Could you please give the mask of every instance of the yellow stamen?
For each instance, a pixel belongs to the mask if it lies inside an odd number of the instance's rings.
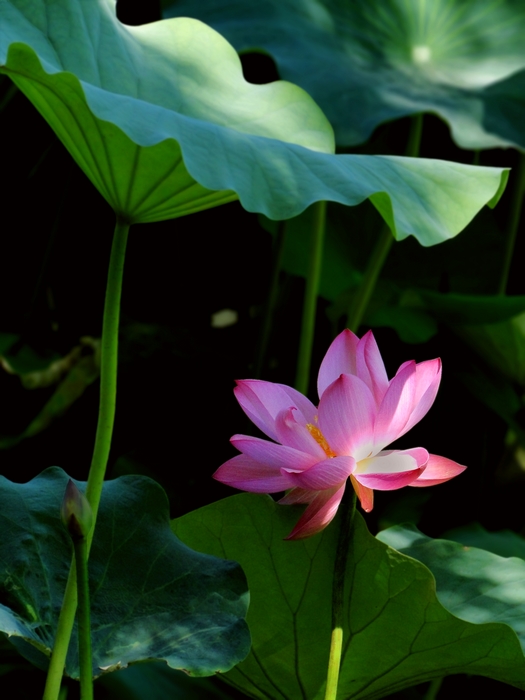
[[[328,457],[331,458],[338,456],[332,450],[329,445],[319,428],[315,425],[311,424],[307,424],[307,428],[316,441],[322,448]],[[315,419],[317,422],[317,415]]]

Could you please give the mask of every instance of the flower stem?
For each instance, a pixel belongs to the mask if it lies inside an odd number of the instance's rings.
[[[90,606],[89,595],[88,564],[88,549],[87,538],[73,539],[77,575],[78,607],[78,628],[79,650],[80,682],[81,700],[93,700],[93,677],[91,643]]]
[[[525,155],[520,152],[518,165],[515,172],[510,204],[506,235],[506,246],[505,257],[500,281],[499,294],[504,295],[506,291],[515,245],[520,220],[523,201],[523,197],[525,192]]]
[[[54,644],[46,679],[46,683],[44,691],[43,700],[56,700],[59,696],[66,656],[73,627],[75,617],[77,601],[76,570],[72,562],[70,569],[56,631]]]
[[[324,700],[336,700],[342,652],[344,617],[344,593],[348,555],[350,548],[354,517],[356,506],[356,495],[353,489],[349,500],[347,500],[348,487],[344,497],[334,567],[332,594],[332,630],[326,688]]]
[[[386,260],[394,239],[389,227],[385,222],[382,228],[365,270],[362,280],[351,301],[347,316],[346,327],[357,333],[375,288],[379,276]],[[412,117],[405,155],[409,157],[418,157],[420,149],[423,121],[423,115],[419,114]]]
[[[312,205],[313,211],[313,223],[311,233],[311,239],[310,254],[303,307],[302,323],[295,386],[298,391],[306,395],[308,391],[311,359],[314,335],[317,306],[317,298],[322,266],[322,258],[324,238],[326,223],[326,201],[321,201]]]
[[[122,283],[125,253],[130,224],[117,217],[109,265],[104,311],[101,350],[101,373],[99,411],[94,450],[87,484],[86,495],[93,511],[93,527],[87,541],[87,551],[89,552],[94,530],[110,448],[115,414],[118,346],[118,332]],[[56,632],[54,645],[49,666],[43,700],[58,700],[66,657],[74,622],[77,603],[76,571],[73,565],[70,570]]]

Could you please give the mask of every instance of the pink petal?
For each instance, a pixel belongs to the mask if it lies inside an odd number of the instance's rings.
[[[412,484],[423,471],[425,469],[421,468],[407,472],[387,474],[365,474],[355,475],[354,478],[366,487],[377,490],[396,490]]]
[[[236,435],[231,438],[231,442],[237,449],[255,462],[263,464],[276,470],[284,468],[288,468],[295,471],[302,471],[311,467],[319,461],[317,456],[304,453],[291,447],[277,444],[258,438],[240,435]]]
[[[452,460],[437,455],[429,454],[429,460],[423,473],[419,476],[417,480],[410,484],[410,486],[419,487],[433,486],[447,481],[463,472],[467,467],[457,463]]]
[[[362,508],[366,512],[370,512],[373,508],[373,503],[374,497],[373,490],[361,484],[357,481],[353,475],[351,475],[350,478],[353,486]]]
[[[373,434],[375,415],[375,401],[370,390],[363,381],[356,376],[348,374],[343,374],[324,391],[319,404],[319,427],[332,450],[338,455],[352,455],[357,462],[371,453],[373,445]]]
[[[385,451],[376,456],[358,463],[353,474],[354,479],[366,487],[381,490],[392,490],[401,488],[415,481],[424,470],[429,458],[428,452],[423,448],[413,448],[405,451]]]
[[[416,371],[414,395],[414,403],[415,407],[401,433],[401,436],[407,432],[424,417],[433,404],[437,394],[441,379],[441,359],[436,359],[416,364]]]
[[[358,338],[349,330],[345,330],[337,336],[330,346],[320,366],[318,377],[318,394],[320,399],[328,386],[337,379],[342,374],[356,374],[356,351],[358,342]]]
[[[223,483],[238,489],[256,493],[273,493],[286,490],[294,486],[286,475],[282,475],[279,470],[267,465],[259,463],[247,456],[242,454],[233,458],[226,462],[213,474],[213,478]]]
[[[400,436],[415,407],[414,399],[416,384],[416,363],[412,361],[405,364],[392,380],[380,406],[375,423],[374,432],[374,451],[378,451],[392,442]]]
[[[338,487],[318,493],[314,498],[301,517],[295,527],[286,539],[302,539],[316,534],[325,528],[331,521],[334,517],[336,513],[344,493],[346,482]]]
[[[315,439],[305,425],[297,422],[295,418],[296,409],[285,409],[278,414],[275,423],[275,427],[279,442],[302,452],[315,456],[315,462],[326,458],[327,455],[321,446]]]
[[[355,462],[352,457],[344,456],[339,457],[330,458],[318,463],[303,471],[295,470],[293,474],[290,469],[283,469],[290,477],[295,486],[308,490],[319,491],[329,489],[344,482],[355,468]]]
[[[259,429],[271,438],[278,441],[275,425],[275,420],[280,411],[295,407],[298,413],[297,420],[305,424],[314,422],[317,411],[315,406],[305,397],[294,389],[284,385],[258,380],[238,380],[234,393],[239,403],[246,414]]]
[[[375,339],[371,331],[368,331],[361,339],[358,344],[356,356],[357,376],[363,380],[371,390],[375,399],[378,408],[389,386],[389,382],[385,367]]]
[[[309,503],[314,499],[317,493],[309,490],[296,487],[291,490],[283,497],[277,501],[280,504],[285,505],[289,505]]]

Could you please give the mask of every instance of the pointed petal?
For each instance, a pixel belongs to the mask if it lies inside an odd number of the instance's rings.
[[[318,463],[303,471],[294,470],[293,474],[288,468],[284,470],[290,477],[295,486],[305,489],[316,491],[320,491],[328,489],[340,484],[347,479],[355,467],[355,462],[353,458],[348,456],[342,456],[340,457],[330,458]]]
[[[271,467],[276,470],[287,468],[294,471],[302,471],[310,468],[318,462],[318,457],[314,455],[310,455],[293,448],[270,442],[263,439],[241,435],[236,435],[231,438],[231,443],[242,453],[256,462]]]
[[[275,423],[275,427],[279,442],[283,444],[309,454],[315,457],[314,461],[322,460],[326,458],[326,454],[321,446],[315,439],[305,425],[298,423],[295,417],[297,409],[285,409],[278,414]]]
[[[283,497],[277,501],[280,504],[285,505],[289,505],[310,503],[315,497],[318,493],[309,490],[296,487],[291,490]]]
[[[372,511],[374,498],[373,490],[363,485],[359,481],[358,482],[352,474],[350,477],[353,486],[362,508],[367,513]]]
[[[360,462],[353,474],[354,478],[363,485],[373,489],[384,490],[392,490],[404,487],[417,479],[424,470],[429,458],[428,452],[423,448],[414,448],[403,451],[385,451],[374,457]]]
[[[334,517],[336,513],[344,493],[346,482],[340,486],[326,491],[321,492],[316,495],[299,520],[295,527],[286,539],[300,539],[312,536],[324,529],[331,521]]]
[[[431,486],[443,483],[463,472],[467,467],[457,463],[452,460],[436,455],[430,454],[428,462],[423,472],[416,481],[412,482],[409,486],[422,487]]]
[[[412,484],[423,471],[425,469],[421,468],[406,472],[387,474],[360,474],[353,477],[364,486],[372,489],[388,491],[389,490],[396,490]]]
[[[414,408],[407,422],[400,435],[404,434],[408,431],[424,417],[434,402],[440,385],[442,368],[440,358],[416,364],[416,372],[414,394]]]
[[[339,378],[328,387],[323,394],[319,406],[319,426],[331,449],[338,455],[352,455],[357,462],[371,453],[373,445],[373,435],[375,415],[375,401],[370,390],[363,381],[356,376],[343,373]]]
[[[371,331],[368,331],[361,339],[358,343],[356,357],[357,376],[363,380],[371,390],[376,402],[378,408],[389,386],[389,382],[385,367],[375,339]]]
[[[414,402],[416,363],[411,361],[402,368],[391,381],[382,401],[376,418],[374,430],[374,451],[376,452],[388,445],[400,436],[415,406]]]
[[[285,474],[284,477],[280,471],[272,467],[259,463],[245,455],[241,454],[233,458],[226,462],[213,474],[213,478],[225,484],[241,490],[257,493],[273,493],[289,489],[294,486]]]
[[[275,420],[280,411],[294,407],[298,410],[297,420],[305,424],[314,422],[317,411],[315,406],[305,397],[294,389],[284,385],[258,380],[238,380],[234,393],[239,403],[246,414],[259,429],[271,438],[278,441],[277,433],[275,427]]]
[[[328,386],[337,379],[342,374],[356,374],[356,352],[358,341],[357,336],[349,330],[345,330],[337,336],[330,346],[320,366],[318,377],[318,394],[320,398]]]
[[[417,447],[404,450],[386,450],[368,459],[363,460],[358,463],[354,471],[355,475],[362,474],[377,474],[381,473],[388,474],[404,472],[421,467],[425,467],[429,459],[429,452],[424,448]]]

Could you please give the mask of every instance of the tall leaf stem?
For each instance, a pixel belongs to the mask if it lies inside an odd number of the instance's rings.
[[[388,224],[383,224],[377,241],[370,257],[360,284],[352,298],[348,311],[346,326],[356,334],[361,323],[377,283],[378,279],[388,255],[394,239]],[[405,155],[409,157],[418,157],[420,149],[423,123],[423,115],[419,114],[412,117]]]
[[[321,201],[313,204],[313,223],[311,233],[310,253],[303,307],[302,322],[295,385],[297,390],[306,395],[308,391],[312,350],[314,335],[318,292],[322,267],[323,248],[326,224],[326,201]]]
[[[443,682],[443,678],[441,677],[431,681],[428,688],[423,700],[435,700],[438,694],[440,689]]]
[[[88,564],[88,547],[87,538],[73,539],[77,579],[78,603],[78,627],[79,649],[80,682],[81,700],[93,700],[93,676],[91,642],[90,606],[89,593]]]
[[[525,154],[520,153],[518,165],[515,173],[513,187],[512,187],[506,235],[506,248],[499,289],[499,294],[504,295],[507,289],[508,281],[516,239],[520,221],[521,213],[525,191]]]
[[[379,276],[390,251],[394,238],[388,225],[384,224],[381,229],[379,236],[368,262],[361,282],[355,294],[352,299],[347,316],[346,327],[357,333],[375,288]]]
[[[119,318],[125,256],[130,224],[117,217],[112,246],[107,281],[101,345],[101,370],[99,411],[94,450],[90,468],[86,490],[86,495],[93,512],[93,523],[96,521],[111,444],[115,416],[117,381]],[[94,530],[94,526],[87,544],[89,549]]]
[[[93,527],[87,541],[87,549],[89,553],[93,535],[111,443],[114,422],[116,399],[118,349],[118,334],[123,273],[125,254],[129,230],[129,223],[117,217],[114,233],[108,273],[104,310],[101,349],[101,370],[99,411],[94,450],[87,483],[86,496],[91,506],[93,514]],[[76,571],[73,565],[70,570],[58,623],[53,650],[47,676],[43,700],[58,700],[61,682],[74,622],[77,603]]]
[[[356,503],[356,493],[352,490],[351,497],[347,500],[346,493],[340,508],[342,510],[334,568],[332,594],[332,628],[326,688],[324,700],[336,700],[340,670],[343,640],[344,612],[344,595],[348,555],[350,548]]]

